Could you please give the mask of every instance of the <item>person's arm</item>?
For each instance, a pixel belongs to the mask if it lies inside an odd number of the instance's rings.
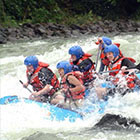
[[[134,72],[132,71],[134,70],[126,70],[126,68],[133,67],[136,65],[131,61],[128,59],[126,58],[122,60],[121,66],[121,70],[122,72],[127,74],[127,71],[129,73],[130,71]]]
[[[121,67],[124,66],[129,67],[127,68],[131,67],[134,67],[136,65],[134,63],[127,58],[126,58],[122,60]]]
[[[29,83],[27,82],[25,83],[23,83],[23,87],[26,88],[28,87]]]
[[[50,69],[46,68],[42,68],[40,72],[38,74],[39,79],[41,83],[42,83],[44,88],[41,90],[37,92],[33,93],[33,95],[37,96],[47,94],[52,88],[51,83],[52,77],[53,79],[54,74]]]
[[[27,75],[26,73],[27,78],[27,82],[25,83],[23,83],[23,87],[26,88],[27,88],[30,82],[31,75]]]
[[[33,94],[33,95],[38,96],[46,94],[51,90],[51,85],[49,85],[47,84],[43,89]]]
[[[83,84],[81,84],[81,83],[75,76],[71,75],[69,77],[68,75],[68,80],[70,84],[75,85],[75,87],[74,88],[70,88],[68,89],[72,92],[71,93],[83,90],[84,89],[85,91],[85,88]]]

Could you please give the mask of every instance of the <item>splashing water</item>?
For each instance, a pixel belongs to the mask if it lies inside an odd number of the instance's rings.
[[[77,119],[75,123],[71,123],[67,120],[62,122],[52,121],[47,120],[46,118],[48,111],[40,107],[35,104],[28,105],[23,102],[16,104],[8,105],[4,105],[0,106],[0,132],[1,130],[0,139],[3,140],[18,140],[31,135],[37,132],[41,132],[46,134],[45,136],[47,139],[47,134],[48,132],[63,139],[68,139],[77,140],[81,139],[96,140],[108,140],[106,139],[114,140],[119,139],[123,140],[127,139],[136,140],[140,135],[136,133],[132,133],[122,132],[118,132],[116,131],[109,133],[105,131],[100,132],[99,130],[89,131],[84,131],[92,128],[100,119],[105,113],[120,114],[125,117],[136,118],[134,119],[140,122],[140,92],[136,92],[122,97],[117,97],[110,99],[105,111],[103,114],[99,114],[95,111],[83,120],[78,120]],[[30,93],[25,89],[22,86],[19,82],[19,80],[26,81],[26,73],[25,75],[26,68],[23,64],[25,57],[29,55],[36,55],[39,59],[39,60],[50,64],[50,68],[58,75],[56,68],[57,63],[62,60],[69,60],[69,56],[68,51],[71,46],[76,45],[80,45],[86,53],[87,52],[93,54],[92,60],[96,61],[97,47],[94,42],[97,40],[97,36],[84,36],[86,37],[77,38],[41,40],[37,41],[29,42],[11,43],[4,45],[0,45],[0,54],[1,52],[0,61],[0,97],[8,95],[17,95],[20,97],[29,97]],[[125,35],[114,36],[116,37],[110,37],[114,42],[118,42],[121,44],[120,48],[125,56],[130,56],[137,60],[137,65],[140,61],[140,34],[132,34],[128,35],[124,34]],[[35,139],[38,139],[37,135]]]

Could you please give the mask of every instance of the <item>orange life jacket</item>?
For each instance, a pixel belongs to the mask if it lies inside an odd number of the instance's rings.
[[[33,87],[34,92],[35,91],[39,91],[44,88],[44,87],[40,80],[39,79],[38,75],[39,71],[43,68],[46,68],[50,70],[50,71],[52,71],[48,68],[49,64],[41,62],[39,62],[39,66],[37,68],[31,76],[30,77],[27,70],[26,73],[29,80],[29,85],[30,83]],[[54,74],[53,78],[51,80],[51,86],[53,87],[48,94],[50,97],[52,95],[59,89],[60,85],[58,80],[55,74]]]
[[[94,63],[93,63],[91,67],[88,71],[83,72],[84,76],[83,77],[84,83],[85,83],[93,79],[93,70],[95,70]],[[78,63],[76,64],[77,66],[82,62],[87,59],[90,59],[88,58],[92,56],[93,55],[86,53],[85,53],[83,57],[79,59]],[[73,62],[69,62],[72,64],[73,66]]]
[[[83,74],[82,73],[78,71],[73,71],[75,72],[70,72],[65,75],[61,81],[61,82],[60,86],[61,84],[61,88],[67,89],[72,88],[75,86],[71,84],[68,82],[68,76],[72,75],[76,77],[81,83],[82,85],[83,83],[83,79],[82,81]],[[67,98],[71,98],[75,100],[76,99],[83,99],[85,95],[85,88],[81,90],[76,92],[70,92],[69,89],[67,93],[65,93],[65,94]]]
[[[132,58],[127,57],[123,57],[121,58],[112,65],[109,65],[108,67],[109,71],[112,70],[117,70],[118,68],[118,71],[111,72],[110,71],[109,75],[114,76],[116,76],[119,72],[119,71],[121,68],[121,66],[122,60],[126,58],[133,62],[135,60]],[[134,88],[135,86],[135,82],[136,76],[134,74],[130,74],[132,75],[129,75],[126,77],[127,85],[129,88]],[[119,80],[117,77],[116,80],[113,82],[117,83]],[[123,75],[125,75],[124,73]]]

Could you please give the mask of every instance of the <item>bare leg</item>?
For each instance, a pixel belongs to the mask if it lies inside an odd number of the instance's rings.
[[[55,98],[54,97],[51,101],[51,104],[55,104],[53,105],[59,104],[63,104],[64,102],[64,96],[60,95],[56,95]]]
[[[97,94],[98,99],[102,99],[104,95],[105,97],[107,90],[108,89],[99,87],[95,89]]]
[[[41,96],[38,96],[36,97],[32,95],[30,96],[29,97],[30,100],[39,101],[40,103],[41,99]]]

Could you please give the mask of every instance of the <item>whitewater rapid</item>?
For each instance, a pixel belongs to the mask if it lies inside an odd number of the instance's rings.
[[[0,129],[1,131],[0,136],[0,140],[19,140],[23,138],[23,137],[27,137],[37,132],[54,134],[52,136],[58,136],[63,139],[68,139],[81,140],[79,139],[88,140],[118,140],[116,139],[125,140],[125,136],[132,140],[139,140],[140,134],[134,133],[123,132],[115,131],[106,135],[107,132],[105,131],[94,130],[94,132],[87,132],[83,133],[83,131],[92,128],[102,117],[105,113],[120,114],[125,117],[130,118],[134,118],[140,123],[140,93],[137,92],[126,96],[122,98],[118,97],[115,98],[110,101],[106,109],[104,114],[100,115],[97,113],[91,114],[91,116],[86,118],[83,120],[77,120],[74,124],[67,121],[61,122],[54,121],[54,122],[45,119],[47,112],[46,110],[40,108],[34,104],[29,105],[22,103],[10,105],[6,105],[0,106]],[[23,88],[19,80],[26,81],[26,68],[23,63],[26,56],[31,55],[36,55],[40,61],[46,62],[50,64],[50,68],[58,75],[56,65],[59,61],[64,60],[69,60],[70,56],[69,57],[68,51],[70,47],[76,45],[80,45],[84,51],[93,54],[92,59],[96,62],[97,49],[98,47],[95,42],[99,36],[84,36],[77,38],[70,38],[66,39],[60,38],[44,40],[32,41],[25,42],[9,43],[4,45],[0,45],[0,97],[8,95],[17,95],[20,97],[24,97],[28,98],[30,94],[27,89]],[[124,34],[113,37],[115,36],[108,35],[113,41],[121,44],[120,48],[124,55],[132,57],[137,60],[137,65],[140,61],[140,34],[132,34]],[[37,135],[35,138],[38,139]]]

